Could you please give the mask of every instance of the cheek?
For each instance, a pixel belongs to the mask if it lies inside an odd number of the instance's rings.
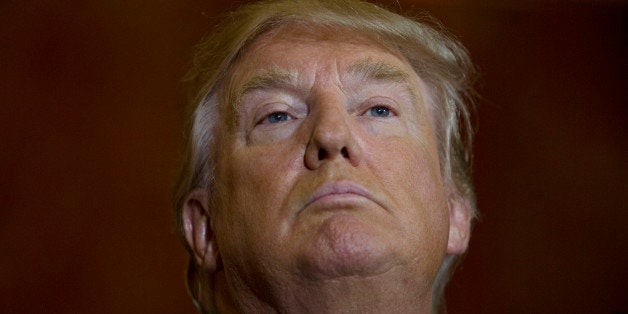
[[[448,224],[448,207],[439,165],[438,155],[434,147],[415,138],[401,137],[388,140],[377,145],[377,149],[372,150],[367,159],[372,172],[376,174],[376,180],[381,181],[396,211],[407,220],[406,227],[413,233],[428,229],[433,231],[434,236],[441,237]]]
[[[418,137],[401,136],[399,137],[376,138],[369,140],[367,145],[372,148],[365,150],[370,168],[375,172],[379,173],[383,178],[385,183],[389,183],[393,186],[397,186],[404,187],[403,190],[407,190],[419,191],[423,190],[432,192],[442,190],[442,182],[438,157],[436,149],[428,140],[424,140]]]
[[[297,169],[298,158],[294,158],[295,154],[289,149],[290,145],[276,145],[276,147],[260,146],[249,147],[242,145],[233,149],[221,159],[216,178],[219,192],[219,204],[217,210],[220,221],[232,228],[231,233],[244,234],[248,237],[260,236],[261,232],[267,232],[274,226],[281,226],[280,218],[281,214],[278,210],[288,194]]]

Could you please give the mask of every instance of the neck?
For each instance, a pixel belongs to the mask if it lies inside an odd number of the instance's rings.
[[[287,280],[275,285],[267,285],[264,291],[255,291],[246,285],[236,282],[227,282],[226,277],[222,273],[216,277],[215,305],[219,313],[256,312],[308,312],[325,313],[348,312],[373,313],[392,312],[430,313],[432,309],[431,291],[430,286],[415,280],[410,280],[408,275],[384,274],[366,277],[362,276],[350,276],[328,279],[299,278],[294,280]]]

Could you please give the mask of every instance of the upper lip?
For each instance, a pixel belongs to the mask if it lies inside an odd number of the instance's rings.
[[[356,183],[348,180],[341,180],[324,184],[317,188],[311,196],[308,201],[305,207],[309,206],[311,204],[317,200],[321,198],[329,195],[338,194],[354,194],[365,197],[365,198],[372,199],[371,195],[367,189]]]

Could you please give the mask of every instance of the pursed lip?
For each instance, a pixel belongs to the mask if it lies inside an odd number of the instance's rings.
[[[372,197],[368,190],[356,183],[348,180],[341,180],[324,184],[317,188],[311,196],[308,201],[304,207],[305,208],[318,200],[327,196],[335,195],[352,194],[364,197],[368,199],[372,200]]]

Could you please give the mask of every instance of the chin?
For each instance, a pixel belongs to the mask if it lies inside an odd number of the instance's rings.
[[[368,223],[350,214],[339,213],[326,218],[318,227],[309,244],[304,247],[305,251],[299,260],[300,269],[303,274],[310,278],[334,278],[350,276],[373,276],[386,272],[393,264],[395,260],[390,243],[386,241],[387,235],[377,229],[373,223]]]

